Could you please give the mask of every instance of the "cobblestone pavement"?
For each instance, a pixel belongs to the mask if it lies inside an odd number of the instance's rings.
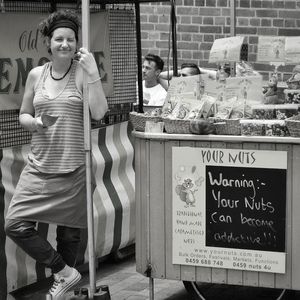
[[[136,266],[134,256],[118,263],[106,262],[101,264],[97,272],[97,281],[96,286],[104,285],[108,285],[111,297],[111,300],[145,300],[149,299],[149,278],[146,277],[136,272]],[[164,280],[154,279],[154,286],[155,300],[186,300],[191,298],[187,291],[185,289],[182,282],[170,280]],[[82,286],[88,287],[88,283]],[[88,278],[84,279],[88,281]]]
[[[108,285],[111,298],[111,300],[149,300],[149,279],[136,272],[136,268],[134,256],[130,257],[118,262],[111,260],[106,260],[100,263],[96,273],[97,287],[101,285]],[[284,300],[300,300],[300,292],[288,292],[280,298],[279,297],[282,291],[273,289],[244,287],[224,285],[201,284],[201,294],[204,298],[199,297],[195,300]],[[154,279],[154,300],[190,300],[195,299],[186,290],[181,281]],[[26,300],[46,300],[45,294],[46,294],[48,287],[41,287],[38,289],[26,291],[22,294],[15,295],[15,297],[7,299]],[[87,271],[82,273],[83,276],[77,287],[89,287],[89,275]],[[73,291],[69,291],[63,300],[69,300],[73,294]]]

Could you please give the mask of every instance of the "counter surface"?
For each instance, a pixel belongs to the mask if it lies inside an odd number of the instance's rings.
[[[192,140],[194,141],[223,142],[228,142],[241,143],[245,142],[262,143],[272,143],[295,144],[300,144],[300,138],[289,137],[269,136],[248,136],[214,135],[207,135],[185,134],[179,134],[157,133],[149,133],[134,131],[133,133],[135,137],[148,139],[169,140],[177,140],[188,141]]]

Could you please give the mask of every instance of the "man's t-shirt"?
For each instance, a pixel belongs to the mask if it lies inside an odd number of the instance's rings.
[[[165,99],[167,95],[167,91],[159,84],[156,85],[156,86],[149,88],[145,87],[145,83],[143,80],[143,103],[144,105],[153,106],[163,106]]]

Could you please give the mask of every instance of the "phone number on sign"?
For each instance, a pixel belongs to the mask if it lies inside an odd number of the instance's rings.
[[[266,265],[256,264],[251,264],[243,262],[233,262],[232,265],[234,268],[238,268],[250,270],[271,270],[271,266],[264,264]]]
[[[188,264],[203,265],[213,267],[220,267],[224,266],[223,261],[217,260],[204,259],[192,258],[186,258],[185,261]],[[235,269],[255,270],[257,271],[260,270],[271,270],[271,266],[268,265],[252,264],[247,263],[243,262],[232,262],[232,267]],[[230,266],[227,267],[230,268]]]
[[[210,266],[223,266],[223,261],[216,260],[204,259],[190,258],[186,258],[185,261],[186,263],[193,264],[198,264]]]

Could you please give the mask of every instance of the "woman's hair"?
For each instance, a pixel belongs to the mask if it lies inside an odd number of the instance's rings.
[[[80,26],[81,26],[79,18],[75,11],[67,9],[68,10],[63,10],[57,11],[49,15],[44,21],[40,23],[39,28],[40,26],[40,31],[44,37],[48,37],[51,38],[54,30],[58,28],[63,27],[71,28],[75,33],[75,37],[78,42],[78,34]]]

